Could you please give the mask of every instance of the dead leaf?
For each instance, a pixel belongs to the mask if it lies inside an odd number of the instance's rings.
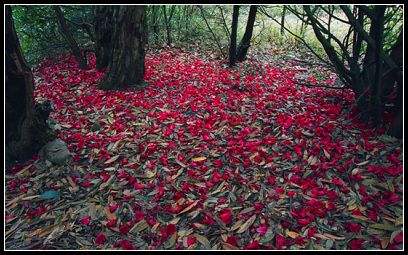
[[[194,158],[191,160],[194,162],[200,162],[206,160],[207,158],[203,156],[198,157]]]
[[[194,235],[197,239],[204,247],[206,249],[210,249],[211,246],[210,243],[206,237],[198,234],[194,234]]]
[[[111,220],[116,219],[116,215],[110,212],[109,207],[105,207],[105,212],[108,219],[109,220]]]
[[[107,160],[104,164],[109,164],[117,160],[120,156],[121,155],[118,155],[114,156]]]
[[[256,215],[254,215],[250,218],[241,226],[240,227],[237,232],[238,233],[242,233],[246,231],[255,221],[256,219]]]
[[[359,166],[363,166],[369,163],[371,161],[368,160],[357,164],[355,165]]]
[[[331,157],[329,153],[324,149],[323,150],[323,151],[327,159],[330,159]]]
[[[184,209],[180,212],[176,215],[178,215],[186,212],[190,210],[194,207],[196,206],[199,201],[200,200],[197,200],[191,204]]]
[[[140,221],[135,224],[129,231],[131,233],[138,233],[142,231],[148,227],[149,226],[147,222],[144,219]]]
[[[157,170],[153,170],[155,171],[146,171],[144,178],[145,176],[145,178],[150,179],[156,176],[157,172]]]
[[[222,244],[224,250],[239,250],[239,248],[228,243],[224,242]]]
[[[229,231],[233,231],[237,229],[243,224],[243,220],[238,220],[240,221],[235,222],[233,226],[231,227]]]
[[[292,231],[287,230],[286,233],[286,235],[292,238],[293,239],[297,238],[299,235],[299,233]]]

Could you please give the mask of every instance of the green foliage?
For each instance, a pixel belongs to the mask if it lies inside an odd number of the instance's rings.
[[[17,34],[19,38],[23,53],[27,61],[31,66],[35,65],[45,57],[54,57],[63,52],[64,52],[70,49],[59,31],[58,26],[52,6],[12,6],[14,22]],[[89,34],[83,32],[83,29],[78,26],[81,22],[92,22],[91,6],[63,6],[62,9],[70,27],[75,37],[80,45],[84,45],[90,42]]]
[[[403,26],[403,11],[402,6],[391,6],[386,10],[385,17],[384,39],[384,51],[389,51],[391,47],[397,40],[400,31],[402,30]]]
[[[228,55],[229,39],[229,33],[231,29],[232,11],[232,5],[207,5],[203,7],[205,17],[212,31],[209,31],[199,7],[192,5],[166,5],[166,12],[169,19],[170,31],[173,46],[195,49],[197,46],[218,52],[219,50],[212,33],[214,33],[225,55]],[[34,65],[46,57],[52,57],[69,50],[68,46],[59,31],[54,12],[51,6],[27,6],[21,5],[12,7],[15,24],[23,52],[30,65]],[[252,48],[265,49],[276,47],[291,50],[295,49],[303,44],[300,40],[286,31],[282,34],[280,25],[271,18],[281,21],[283,10],[283,5],[273,6],[260,6],[269,16],[258,10],[256,18],[252,40]],[[90,46],[92,42],[89,29],[85,29],[81,24],[92,24],[93,20],[92,6],[69,6],[63,5],[62,9],[72,32],[81,48]],[[167,41],[167,24],[165,19],[162,5],[152,5],[147,8],[148,41],[149,47],[160,47],[165,45]],[[325,53],[321,45],[315,36],[311,27],[303,24],[297,17],[287,10],[285,16],[285,27],[299,37],[304,39],[315,52],[325,59]],[[389,6],[386,12],[386,21],[384,44],[384,50],[388,51],[398,37],[398,33],[402,28],[402,21],[403,11],[401,7],[395,6]],[[249,5],[242,5],[240,9],[238,29],[238,43],[244,33],[248,16]],[[331,29],[334,34],[342,39],[347,33],[348,27],[333,19]],[[342,10],[337,6],[332,6],[333,13],[341,18]],[[291,8],[301,11],[302,6],[291,6]],[[320,12],[318,17],[323,17],[326,13]],[[334,47],[339,50],[337,45],[333,43]],[[364,27],[369,27],[369,22]],[[363,47],[367,46],[363,42]]]

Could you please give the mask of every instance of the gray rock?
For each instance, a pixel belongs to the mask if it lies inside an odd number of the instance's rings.
[[[46,144],[41,150],[40,155],[42,155],[44,159],[56,165],[62,165],[68,161],[69,161],[71,157],[71,153],[69,151],[65,142],[60,139],[56,139]]]

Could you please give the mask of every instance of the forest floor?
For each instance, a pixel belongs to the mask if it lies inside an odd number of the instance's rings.
[[[279,64],[253,58],[231,69],[222,61],[203,58],[196,53],[168,49],[149,53],[146,58],[146,80],[148,85],[144,90],[106,91],[97,90],[97,83],[104,74],[93,69],[78,70],[72,56],[62,56],[57,62],[45,61],[35,70],[35,101],[51,100],[56,108],[51,115],[54,127],[73,155],[72,162],[63,166],[46,164],[38,157],[24,164],[12,167],[13,174],[6,175],[5,249],[401,249],[403,241],[402,201],[403,191],[402,143],[386,135],[384,129],[372,129],[358,121],[352,92],[348,90],[312,88],[296,84],[295,75],[306,73],[308,83],[317,82],[313,72],[294,63]],[[328,86],[333,86],[335,76],[328,73],[322,81]],[[95,59],[91,56],[91,66],[95,67]]]

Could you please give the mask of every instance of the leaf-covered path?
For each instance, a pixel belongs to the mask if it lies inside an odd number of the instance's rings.
[[[107,92],[97,89],[96,84],[104,74],[93,69],[86,71],[78,70],[72,57],[63,57],[57,62],[45,61],[36,71],[36,101],[51,100],[55,108],[51,116],[55,121],[54,126],[73,154],[73,161],[65,166],[46,165],[35,159],[24,165],[14,166],[14,175],[6,175],[6,249],[288,249],[399,249],[402,245],[402,155],[400,142],[358,122],[353,106],[354,101],[352,91],[310,88],[295,84],[296,67],[276,68],[271,64],[249,61],[232,70],[219,61],[202,60],[198,55],[177,50],[147,54],[145,76],[148,86],[142,90]]]

